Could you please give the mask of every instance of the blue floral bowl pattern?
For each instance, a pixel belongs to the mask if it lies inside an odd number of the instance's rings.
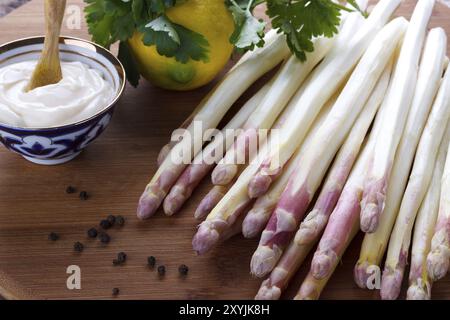
[[[60,52],[62,61],[80,61],[100,71],[105,79],[113,85],[116,95],[112,102],[101,111],[92,117],[76,123],[59,127],[43,128],[19,128],[0,123],[0,142],[10,150],[21,155],[26,159],[37,164],[52,165],[65,163],[75,158],[80,152],[100,135],[110,123],[116,103],[123,93],[125,84],[125,72],[119,61],[107,50],[95,44],[84,40],[68,37],[60,37]],[[41,51],[44,37],[35,37],[15,41],[0,46],[0,68],[9,64],[27,60],[37,59]]]

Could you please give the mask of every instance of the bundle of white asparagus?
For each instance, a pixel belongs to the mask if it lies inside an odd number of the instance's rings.
[[[407,299],[430,299],[432,283],[444,277],[448,273],[450,254],[450,72],[446,56],[447,38],[443,28],[427,29],[435,0],[419,0],[410,21],[393,16],[401,0],[379,0],[366,19],[358,12],[343,12],[339,34],[332,38],[320,37],[313,39],[314,49],[303,63],[290,53],[284,37],[273,30],[266,34],[266,46],[245,54],[180,127],[184,133],[163,147],[158,158],[159,167],[140,199],[138,217],[144,219],[153,215],[162,204],[165,214],[172,215],[179,211],[210,171],[213,186],[199,203],[194,217],[202,221],[192,241],[194,250],[202,255],[238,232],[247,238],[261,237],[250,263],[250,272],[257,277],[266,277],[255,299],[279,299],[310,252],[317,245],[308,274],[294,299],[318,299],[348,246],[359,231],[366,232],[354,272],[355,282],[361,288],[380,289],[382,299],[396,299],[399,295],[411,244],[412,250]],[[258,92],[248,100],[224,127],[218,130],[217,126],[233,104],[254,82],[279,65],[278,70]],[[359,0],[358,5],[364,11],[367,6],[367,0]],[[387,257],[381,275],[382,259],[387,251]]]

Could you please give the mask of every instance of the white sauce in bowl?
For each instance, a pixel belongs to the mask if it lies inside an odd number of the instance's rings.
[[[61,126],[74,123],[90,118],[105,108],[114,99],[114,90],[111,84],[104,79],[100,72],[80,62],[61,62],[63,78],[59,83],[37,88],[25,93],[25,88],[29,81],[36,65],[37,61],[25,61],[0,68],[0,123],[23,128],[43,128]]]

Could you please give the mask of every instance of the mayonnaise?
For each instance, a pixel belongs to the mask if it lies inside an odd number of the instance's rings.
[[[108,105],[114,97],[114,91],[111,84],[104,79],[99,72],[80,62],[61,62],[63,78],[59,83],[37,88],[25,93],[25,88],[29,81],[36,65],[37,61],[25,61],[0,68],[0,123],[25,128],[43,128],[66,125],[90,118]]]

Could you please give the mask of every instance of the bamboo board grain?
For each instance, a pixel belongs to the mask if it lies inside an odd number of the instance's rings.
[[[45,167],[32,164],[0,147],[0,294],[9,299],[111,299],[111,288],[120,287],[120,299],[252,299],[261,281],[249,276],[249,260],[258,242],[236,237],[205,256],[196,257],[191,248],[191,240],[197,224],[192,216],[195,206],[208,189],[210,183],[205,180],[181,213],[170,219],[159,213],[149,221],[141,222],[135,218],[136,203],[141,192],[156,167],[155,162],[159,148],[165,144],[172,130],[178,126],[213,85],[192,92],[174,93],[156,88],[143,81],[138,89],[128,88],[107,131],[77,159],[67,164],[54,167]],[[358,289],[352,280],[352,271],[363,235],[359,235],[350,247],[322,295],[323,299],[378,299],[378,292]],[[23,37],[37,35],[43,31],[42,0],[34,0],[0,20],[0,43]],[[127,220],[125,228],[111,230],[112,241],[107,247],[86,238],[86,230],[108,214],[122,214]],[[66,268],[70,265],[79,265],[82,271],[82,290],[68,290],[66,286]],[[430,27],[441,26],[450,34],[450,10],[439,3],[434,12]],[[145,266],[147,255],[153,255],[168,268],[166,277],[162,280]],[[450,280],[448,276],[433,287],[433,298],[450,299]],[[295,293],[308,268],[309,260],[300,271],[283,298],[291,298]],[[77,196],[64,194],[67,185],[74,185],[80,190],[86,190],[92,195],[88,201],[80,201]],[[128,262],[122,267],[112,267],[112,260],[120,250],[128,254]],[[62,33],[89,39],[83,22],[80,29],[68,30],[66,24]],[[397,13],[409,17],[415,1],[405,1]],[[178,276],[177,268],[183,262],[191,268],[186,280]],[[82,241],[86,248],[82,254],[75,254],[72,248],[74,241]],[[47,236],[52,230],[62,235],[58,242],[48,242]],[[68,0],[73,10],[82,8],[82,0]],[[248,92],[236,105],[240,104],[249,96]]]

